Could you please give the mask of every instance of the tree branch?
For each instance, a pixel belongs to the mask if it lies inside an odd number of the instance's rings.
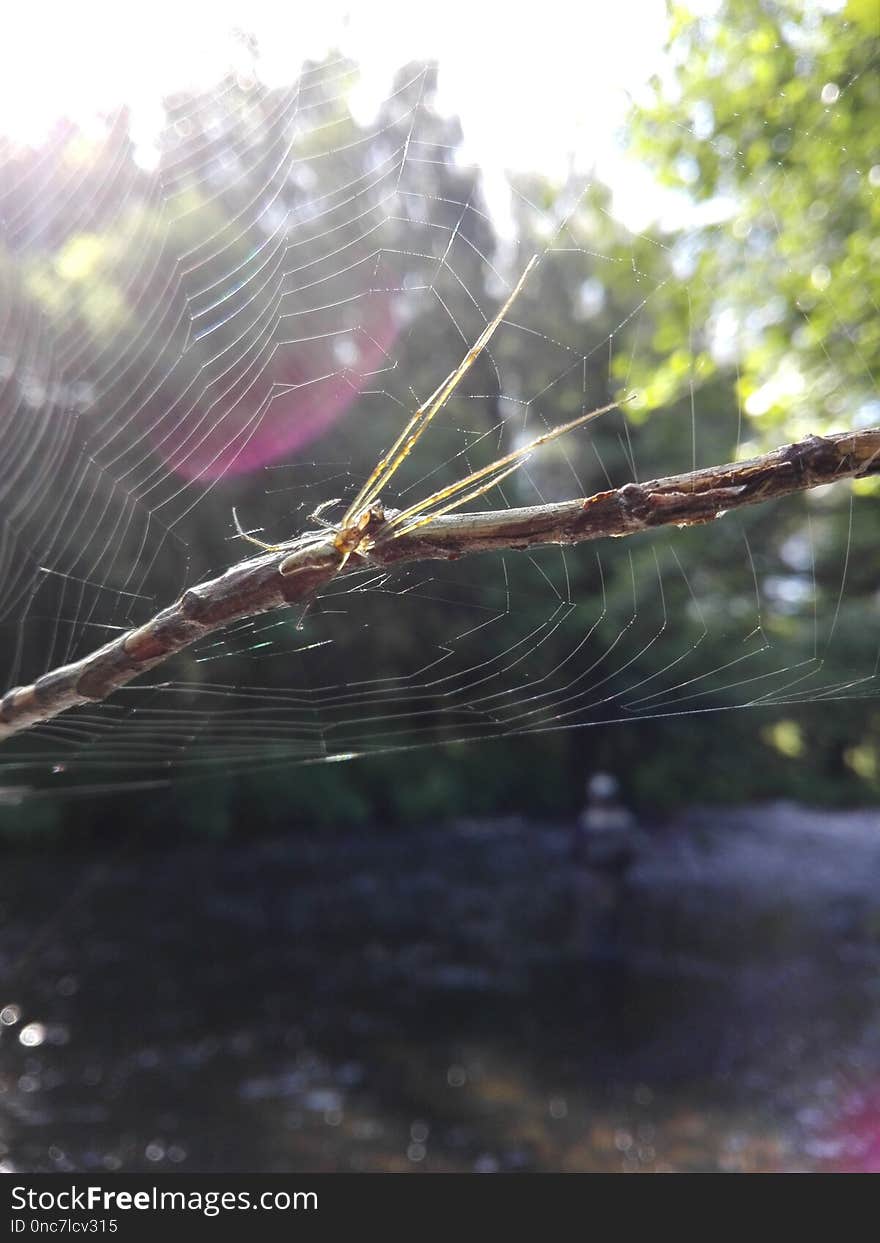
[[[428,559],[456,559],[473,553],[526,548],[544,544],[573,544],[601,538],[631,535],[648,528],[667,525],[685,526],[711,522],[729,511],[845,479],[880,473],[880,427],[825,437],[812,436],[749,461],[718,466],[638,484],[633,483],[568,502],[498,511],[446,515],[395,539],[393,531],[371,526],[370,564],[381,568]],[[344,566],[331,536],[311,533],[283,545],[278,551],[241,561],[217,578],[195,586],[145,624],[123,634],[82,659],[49,672],[30,685],[10,690],[0,701],[0,741],[20,731],[49,720],[72,707],[98,701],[201,638],[232,623],[289,604],[306,602],[338,574],[363,567],[363,558],[351,558]]]

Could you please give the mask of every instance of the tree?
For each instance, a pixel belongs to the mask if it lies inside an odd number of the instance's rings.
[[[735,361],[739,370],[737,388],[749,421],[747,438],[768,443],[787,435],[874,422],[880,354],[880,192],[880,171],[875,135],[880,106],[880,10],[874,0],[852,0],[842,13],[798,0],[727,0],[711,18],[695,18],[679,7],[673,13],[668,50],[673,70],[653,84],[653,101],[637,110],[632,142],[634,152],[651,166],[660,180],[700,208],[711,223],[689,229],[677,246],[690,278],[667,286],[653,343],[655,356],[643,363],[645,406],[665,401],[694,377],[700,385]]]
[[[842,11],[788,0],[726,0],[711,17],[697,18],[680,6],[672,14],[668,47],[671,69],[653,83],[653,98],[636,109],[631,141],[634,152],[677,197],[677,213],[688,225],[665,239],[678,279],[665,282],[652,300],[654,335],[629,376],[642,393],[642,415],[648,422],[677,398],[693,399],[699,408],[715,408],[719,387],[734,395],[739,417],[730,450],[743,456],[781,440],[876,423],[880,356],[879,175],[875,133],[880,107],[880,11],[875,0],[851,0]],[[853,668],[872,669],[877,645],[876,577],[872,552],[880,538],[877,479],[864,479],[849,491],[803,499],[772,515],[756,515],[748,529],[759,583],[803,601],[786,609],[788,627],[800,626],[802,652],[810,648],[811,615],[835,619],[822,636],[835,632],[835,643],[821,654],[827,671],[838,670],[843,685],[847,655]],[[837,705],[833,714],[783,713],[763,731],[783,762],[877,792],[880,772],[880,720],[861,703]],[[639,263],[650,263],[654,238],[638,249]],[[720,565],[716,576],[720,598],[727,597]]]

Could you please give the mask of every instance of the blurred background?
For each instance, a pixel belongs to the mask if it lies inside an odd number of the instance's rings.
[[[880,1160],[879,977],[877,480],[835,485],[681,532],[345,576],[304,612],[272,613],[213,636],[113,697],[2,744],[0,759],[0,1156],[7,1169],[434,1170],[874,1169]],[[880,5],[726,0],[680,8],[633,0],[602,14],[551,3],[521,19],[450,5],[429,25],[393,3],[292,15],[268,5],[156,6],[141,15],[94,3],[63,13],[37,4],[4,20],[14,62],[0,87],[0,677],[4,690],[85,654],[246,554],[231,517],[265,540],[289,539],[323,501],[337,520],[385,446],[472,344],[534,252],[542,261],[486,353],[385,492],[385,504],[407,505],[552,426],[633,392],[624,408],[549,446],[475,507],[541,503],[749,456],[808,435],[878,424]]]

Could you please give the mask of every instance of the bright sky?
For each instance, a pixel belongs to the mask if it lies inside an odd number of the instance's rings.
[[[366,116],[389,90],[393,72],[409,60],[430,57],[439,60],[438,106],[461,117],[467,155],[497,181],[504,169],[531,169],[561,175],[571,163],[586,172],[593,167],[614,187],[617,212],[633,226],[644,226],[658,205],[645,174],[615,151],[615,135],[634,96],[662,63],[666,13],[664,0],[613,0],[612,4],[550,0],[528,5],[446,0],[433,6],[406,0],[307,0],[153,0],[148,4],[93,0],[15,4],[4,17],[5,64],[0,80],[0,130],[24,142],[38,141],[60,114],[83,123],[125,101],[131,108],[139,158],[148,163],[161,116],[161,95],[188,85],[210,86],[229,65],[246,59],[235,28],[257,36],[262,77],[271,84],[289,82],[302,59],[337,49],[358,60],[363,74],[355,109]]]

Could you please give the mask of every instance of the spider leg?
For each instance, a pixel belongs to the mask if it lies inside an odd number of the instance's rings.
[[[459,364],[438,387],[425,403],[416,410],[388,452],[379,460],[365,483],[346,512],[340,525],[344,528],[362,511],[373,503],[414,447],[435,415],[440,411],[487,345],[521,291],[529,275],[539,260],[536,254],[530,260],[506,301]]]
[[[621,402],[612,402],[539,435],[524,445],[449,485],[394,515],[387,524],[397,538],[483,494],[505,477],[521,467],[532,453],[540,447],[618,407]],[[452,502],[439,508],[433,508],[448,500]]]
[[[326,526],[331,527],[335,525],[330,523],[326,520],[322,519],[320,516],[324,511],[335,504],[339,503],[342,498],[333,498],[322,502],[315,508],[309,516],[309,521],[317,521]]]
[[[282,551],[283,546],[265,542],[244,531],[239,521],[236,509],[234,506],[232,510],[233,519],[238,537],[243,539],[264,551],[271,552]]]
[[[342,498],[332,498],[319,504],[312,512],[309,516],[309,520],[316,522],[324,529],[336,531],[338,530],[337,524],[325,519],[321,516],[324,510],[334,505],[339,503]]]
[[[400,529],[395,529],[393,537],[398,538],[408,534],[421,527],[429,524],[435,519],[459,508],[463,505],[487,493],[505,478],[513,473],[523,465],[527,459],[523,459],[488,477],[472,490],[427,513],[409,522]]]

